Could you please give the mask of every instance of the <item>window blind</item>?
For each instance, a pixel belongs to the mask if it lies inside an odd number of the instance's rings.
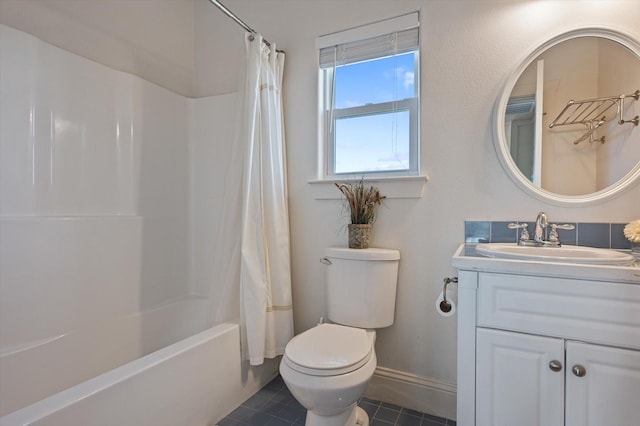
[[[377,58],[410,52],[418,49],[419,45],[419,28],[411,28],[404,30],[361,40],[325,47],[320,50],[320,68],[326,68],[364,61]]]

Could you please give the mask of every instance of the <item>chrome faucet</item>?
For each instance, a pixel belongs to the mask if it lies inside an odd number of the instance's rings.
[[[527,231],[527,223],[512,223],[508,224],[508,228],[511,229],[521,230],[517,244],[521,246],[544,246],[557,247],[561,246],[558,230],[570,230],[575,229],[575,226],[571,224],[550,224],[547,216],[545,212],[540,212],[537,217],[535,223],[535,229],[533,239],[529,239],[529,234]]]
[[[545,212],[540,212],[536,219],[535,226],[534,241],[540,243],[545,243],[548,239],[548,229],[549,225],[547,216],[546,216]]]

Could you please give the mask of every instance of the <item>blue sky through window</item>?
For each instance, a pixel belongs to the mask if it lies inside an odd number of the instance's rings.
[[[335,173],[351,173],[381,171],[397,171],[409,169],[410,131],[410,115],[408,110],[397,109],[368,115],[355,115],[337,119],[335,125]],[[385,58],[337,67],[335,71],[335,83],[336,109],[350,108],[402,100],[415,97],[415,87],[414,52]]]
[[[409,170],[409,111],[398,111],[384,114],[376,114],[346,118],[336,120],[335,173],[351,173],[381,171]]]
[[[364,105],[370,103],[378,103],[394,101],[415,97],[414,52],[400,55],[336,67],[335,75],[336,93],[335,107],[339,109]]]

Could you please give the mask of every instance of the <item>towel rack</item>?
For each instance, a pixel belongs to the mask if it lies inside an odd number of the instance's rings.
[[[618,124],[632,123],[637,127],[640,122],[640,116],[636,115],[633,119],[629,120],[624,119],[625,98],[632,98],[637,102],[640,98],[640,89],[631,94],[575,101],[576,100],[569,100],[566,105],[554,120],[549,124],[549,128],[553,128],[557,126],[580,124],[587,126],[587,132],[577,139],[572,143],[577,144],[588,139],[590,143],[597,142],[605,143],[605,136],[598,139],[594,138],[594,131],[601,126],[607,121],[606,114],[610,110],[615,107],[615,115],[618,115]]]

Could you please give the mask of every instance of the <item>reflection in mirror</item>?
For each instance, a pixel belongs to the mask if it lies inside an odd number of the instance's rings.
[[[640,111],[640,104],[636,90],[640,89],[640,57],[622,44],[604,37],[592,36],[579,36],[564,40],[543,51],[531,60],[514,84],[504,110],[504,138],[514,163],[520,171],[533,185],[551,193],[567,196],[577,196],[595,193],[614,185],[640,164],[640,130],[637,126],[637,116]]]
[[[535,147],[535,95],[528,96],[512,96],[508,101],[505,114],[505,120],[506,126],[505,131],[512,158],[520,170],[528,180],[539,184],[539,178],[540,174],[538,170],[539,163],[534,161]],[[534,172],[534,162],[535,163],[536,174]]]

